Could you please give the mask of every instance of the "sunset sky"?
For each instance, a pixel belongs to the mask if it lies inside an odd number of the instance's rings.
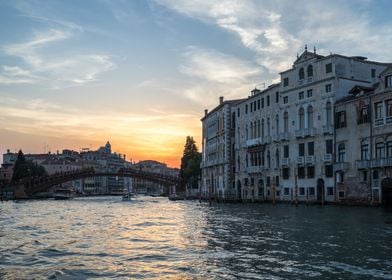
[[[315,45],[319,54],[339,53],[346,55],[361,55],[373,60],[392,61],[392,1],[238,1],[122,0],[4,1],[0,1],[0,152],[22,150],[26,153],[39,153],[65,149],[98,148],[109,140],[114,151],[125,154],[132,160],[154,159],[178,167],[187,134],[193,136],[200,148],[201,128],[200,119],[205,108],[212,109],[221,95],[226,99],[246,97],[255,86],[259,88],[279,80],[279,72],[288,69],[307,43],[312,50]]]

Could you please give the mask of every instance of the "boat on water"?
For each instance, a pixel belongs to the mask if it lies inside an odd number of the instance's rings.
[[[131,196],[132,196],[128,185],[127,189],[124,189],[123,192],[122,197],[122,201],[131,201]]]
[[[55,187],[53,191],[53,196],[55,200],[64,200],[71,199],[74,197],[75,193],[74,189],[71,187]]]
[[[169,196],[169,200],[174,201],[181,200],[185,200],[185,197],[180,195],[174,194],[173,194]]]

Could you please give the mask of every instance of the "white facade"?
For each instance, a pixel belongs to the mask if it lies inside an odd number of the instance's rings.
[[[376,82],[380,73],[386,69],[386,64],[369,61],[362,57],[349,57],[332,54],[328,56],[322,56],[306,50],[294,63],[293,67],[281,73],[281,82],[270,86],[262,91],[255,89],[248,98],[231,106],[231,111],[236,113],[234,140],[227,138],[226,143],[235,147],[234,164],[229,170],[233,174],[225,174],[225,178],[235,178],[226,180],[224,185],[233,185],[237,199],[248,200],[323,201],[336,201],[337,197],[335,172],[338,165],[334,165],[335,152],[334,148],[335,138],[335,128],[334,108],[335,100],[348,95],[350,90],[356,85],[369,86]],[[223,177],[218,165],[211,165],[215,168],[206,169],[206,165],[203,165],[203,181],[215,179],[214,186],[219,185],[217,178]],[[223,106],[219,106],[203,120],[203,136],[209,123],[217,122],[217,112],[223,111]],[[203,159],[211,153],[203,147]],[[220,144],[225,146],[224,138],[220,138]],[[204,141],[211,138],[202,136]]]

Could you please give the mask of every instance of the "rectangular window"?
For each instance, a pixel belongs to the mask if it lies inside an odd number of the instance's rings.
[[[315,174],[315,170],[314,166],[310,166],[308,167],[307,168],[307,178],[314,178]]]
[[[259,111],[260,109],[260,100],[257,100],[257,107]]]
[[[301,179],[305,178],[305,167],[298,167],[298,178]]]
[[[379,142],[381,143],[376,143],[375,150],[376,148],[376,158],[384,158],[385,146],[383,142]]]
[[[376,69],[371,69],[371,78],[375,78],[376,76]]]
[[[298,93],[298,99],[300,100],[304,99],[304,92],[302,91]]]
[[[388,100],[385,101],[386,117],[389,118],[387,117],[392,117],[392,99]],[[387,122],[388,124],[388,119]]]
[[[261,101],[261,108],[264,108],[264,98],[262,98]]]
[[[328,139],[330,140],[326,140],[326,154],[332,154],[333,147],[333,143],[332,139]]]
[[[385,86],[386,88],[391,87],[392,87],[392,75],[388,75],[390,76],[386,76],[385,79]]]
[[[313,94],[312,89],[308,89],[310,90],[307,90],[307,95],[308,99],[310,97],[312,97],[312,92]]]
[[[240,108],[237,108],[237,116],[240,117]]]
[[[283,168],[282,171],[282,175],[283,179],[289,179],[290,175],[290,168]]]
[[[360,113],[359,114],[359,116],[357,116],[357,123],[360,124],[371,122],[370,121],[369,106],[365,105],[358,109],[360,110],[356,112]]]
[[[275,93],[276,103],[279,103],[279,92],[277,92]]]
[[[286,104],[288,103],[288,96],[285,96],[283,99],[283,103]]]
[[[343,199],[345,197],[345,193],[346,192],[342,191],[337,192],[339,193],[339,199]]]
[[[289,158],[289,145],[284,145],[284,158]]]
[[[333,176],[333,165],[325,165],[325,176],[329,178],[332,178]]]
[[[267,106],[270,106],[270,96],[267,96]]]
[[[329,63],[325,65],[326,73],[331,73],[332,71],[332,63]]]
[[[308,154],[309,156],[313,156],[314,154],[314,142],[308,142]]]
[[[271,181],[269,176],[267,176],[266,179],[266,186],[270,186],[271,185]]]
[[[300,196],[304,196],[305,194],[305,188],[304,187],[300,187],[299,190],[299,194]]]
[[[305,154],[305,144],[304,143],[300,143],[299,146],[299,156],[304,156]]]
[[[250,103],[250,112],[254,111],[253,110],[253,103],[254,102]]]
[[[309,194],[310,196],[314,196],[315,194],[315,188],[313,187],[311,187],[307,190],[309,190]]]
[[[289,195],[289,188],[284,188],[284,195],[287,196]]]
[[[368,172],[367,171],[363,171],[362,174],[362,180],[363,182],[367,182],[368,180]]]
[[[386,141],[386,156],[387,158],[391,158],[392,156],[392,141],[388,141],[387,143]]]
[[[329,196],[333,196],[334,195],[334,191],[333,187],[327,187],[327,195]]]
[[[365,143],[361,145],[361,160],[368,160],[369,158],[369,145],[366,143]]]
[[[283,86],[285,87],[289,85],[289,78],[287,77],[283,79]]]
[[[325,87],[325,92],[328,93],[332,91],[332,85],[330,84],[326,84]]]
[[[335,116],[336,116],[335,127],[337,128],[341,128],[346,127],[346,112],[344,111],[339,111],[341,112],[337,112]]]
[[[384,117],[383,110],[383,106],[382,102],[379,102],[374,104],[375,108],[375,118],[376,120],[381,119],[385,118]]]
[[[275,186],[279,186],[280,184],[279,180],[279,176],[276,176],[275,179]]]
[[[246,103],[245,108],[245,114],[249,113],[248,112],[248,105]]]

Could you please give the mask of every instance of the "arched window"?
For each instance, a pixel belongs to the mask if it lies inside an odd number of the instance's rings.
[[[276,136],[278,140],[279,138],[279,116],[277,113],[276,118]]]
[[[246,125],[245,130],[246,136],[246,140],[250,139],[249,138],[248,127],[248,125]]]
[[[286,111],[284,114],[284,132],[286,133],[288,132],[289,120],[288,112]]]
[[[280,158],[279,153],[279,149],[276,149],[275,157],[276,163],[276,168],[279,168],[279,164]]]
[[[264,127],[264,119],[262,119],[261,124],[261,136],[263,139],[265,135],[264,130],[265,132]]]
[[[261,133],[260,128],[261,130],[260,124],[260,120],[257,120],[257,137],[260,137],[261,135]]]
[[[305,109],[301,108],[299,110],[299,129],[304,129],[304,110]]]
[[[300,68],[299,71],[299,80],[303,80],[305,76],[305,73],[303,68]]]
[[[338,162],[345,162],[345,145],[344,143],[340,143],[338,146]]]
[[[313,128],[313,108],[312,106],[308,106],[307,110],[308,120],[307,119],[308,123],[308,128]]]
[[[327,102],[326,105],[326,124],[327,126],[331,126],[332,124],[332,107],[330,102]]]
[[[253,129],[254,131],[253,130],[254,136],[255,139],[257,136],[257,123],[255,120],[254,123]]]
[[[253,133],[253,122],[251,122],[250,125],[250,139],[253,139],[254,138]]]
[[[313,77],[313,66],[311,65],[310,64],[307,68],[307,76],[309,77]]]

